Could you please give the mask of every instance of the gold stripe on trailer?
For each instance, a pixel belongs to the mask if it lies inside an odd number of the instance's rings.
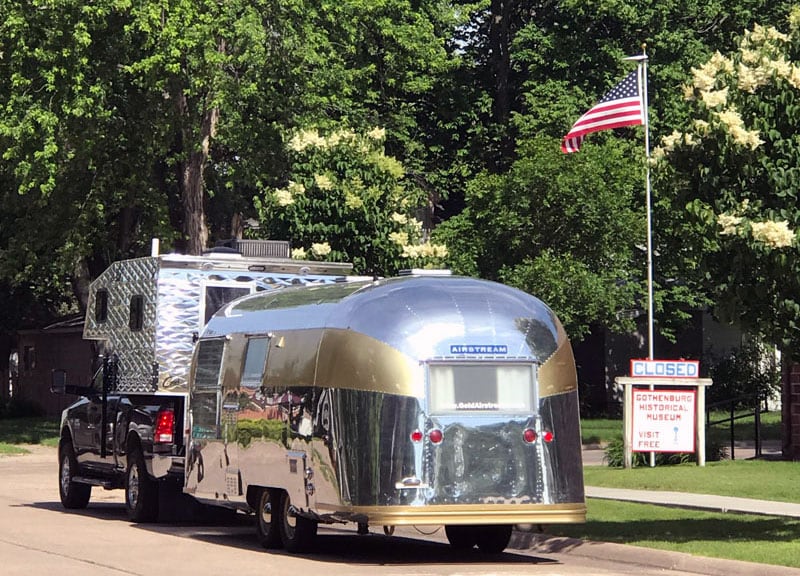
[[[474,505],[381,506],[329,507],[321,505],[320,509],[367,517],[370,523],[376,525],[431,525],[516,524],[585,523],[587,507],[583,502],[565,504],[539,505],[535,504],[523,505]]]

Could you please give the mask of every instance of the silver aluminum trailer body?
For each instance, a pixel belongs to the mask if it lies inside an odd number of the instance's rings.
[[[382,280],[290,289],[244,297],[223,308],[210,320],[197,345],[190,381],[190,442],[184,490],[202,501],[257,512],[262,544],[280,545],[273,523],[281,523],[284,545],[298,550],[294,530],[315,531],[317,522],[353,521],[362,525],[447,525],[450,541],[457,546],[481,545],[480,535],[463,531],[473,525],[509,527],[487,550],[503,549],[512,525],[585,521],[577,382],[571,346],[559,321],[548,307],[531,295],[497,283],[455,276],[407,276]]]

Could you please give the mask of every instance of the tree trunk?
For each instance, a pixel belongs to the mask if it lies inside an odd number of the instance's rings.
[[[512,97],[510,93],[509,81],[511,68],[510,53],[512,38],[511,26],[516,4],[515,0],[491,0],[491,20],[489,34],[489,39],[491,54],[491,68],[495,86],[494,115],[495,121],[499,124],[506,124],[510,116]]]
[[[186,160],[182,163],[180,177],[181,198],[183,206],[183,230],[186,240],[186,252],[190,254],[199,255],[207,248],[209,233],[206,221],[204,201],[204,171],[209,155],[211,141],[215,135],[220,113],[217,107],[203,110],[199,135],[200,139],[199,145],[194,145],[193,131],[189,121],[182,134],[184,147],[190,151]],[[188,115],[188,105],[183,94],[180,106],[184,111],[184,120]]]

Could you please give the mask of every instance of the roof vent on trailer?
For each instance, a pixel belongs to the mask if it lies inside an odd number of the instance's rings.
[[[451,270],[445,269],[404,269],[399,271],[398,276],[448,276],[452,275]]]
[[[235,251],[246,257],[290,258],[290,244],[288,241],[270,240],[263,240],[241,239],[233,238],[216,242],[215,248],[227,248]]]

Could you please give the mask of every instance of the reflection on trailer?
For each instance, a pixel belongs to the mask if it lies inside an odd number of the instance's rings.
[[[210,321],[199,340],[190,377],[191,421],[185,490],[203,502],[256,512],[261,544],[297,551],[309,548],[319,523],[356,522],[362,532],[369,525],[443,525],[452,546],[501,552],[507,545],[515,524],[569,523],[585,521],[576,373],[570,344],[557,318],[541,301],[519,290],[488,281],[445,275],[411,275],[388,279],[286,289],[246,296],[224,307]]]

